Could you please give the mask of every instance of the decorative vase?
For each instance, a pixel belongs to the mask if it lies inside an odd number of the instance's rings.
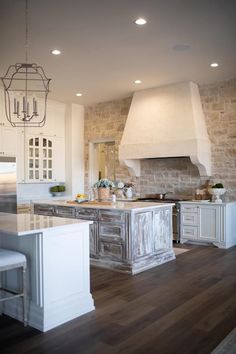
[[[127,187],[125,193],[126,197],[126,198],[131,199],[133,195],[132,187],[128,187],[128,189]]]
[[[225,188],[212,188],[208,191],[213,195],[214,195],[215,199],[214,202],[217,203],[222,203],[222,199],[219,197],[222,195],[226,192]]]
[[[108,188],[104,188],[100,187],[99,189],[98,187],[98,200],[102,201],[104,200],[108,200],[110,195],[110,189]]]

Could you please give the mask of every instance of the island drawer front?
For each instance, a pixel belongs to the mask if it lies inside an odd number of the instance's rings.
[[[182,229],[182,236],[183,238],[192,239],[197,239],[198,233],[198,228],[194,226],[183,226]]]
[[[103,259],[107,259],[105,258],[115,261],[123,261],[121,260],[125,259],[125,255],[124,244],[117,242],[111,242],[100,240],[99,243],[99,257],[100,255]]]
[[[56,209],[56,216],[72,218],[75,218],[75,209],[74,207],[62,206],[57,206]]]
[[[196,213],[182,213],[181,216],[181,223],[184,225],[188,225],[197,226],[198,224],[198,214]]]
[[[116,224],[113,223],[111,224],[106,223],[101,221],[99,224],[99,238],[103,238],[105,239],[110,238],[114,240],[118,240],[119,241],[124,240],[125,234],[125,229],[124,225]]]
[[[99,220],[109,222],[117,222],[124,223],[125,221],[125,214],[124,212],[116,211],[100,210],[99,215]]]
[[[98,210],[90,208],[76,208],[76,218],[82,219],[93,220],[98,220]]]
[[[34,214],[45,215],[52,216],[50,215],[55,215],[55,210],[54,206],[44,205],[46,206],[42,205],[34,205]]]
[[[181,212],[196,213],[198,212],[198,206],[194,205],[181,205]]]

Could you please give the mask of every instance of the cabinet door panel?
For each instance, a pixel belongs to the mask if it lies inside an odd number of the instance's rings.
[[[76,208],[76,218],[88,220],[97,220],[98,218],[98,210],[90,208]]]
[[[199,239],[213,241],[219,240],[219,219],[220,213],[219,215],[220,207],[218,206],[201,206],[199,209]]]
[[[72,207],[64,206],[66,207],[61,206],[57,206],[56,209],[56,216],[72,218],[75,218],[75,209]]]
[[[146,212],[140,213],[135,214],[134,226],[133,245],[133,249],[134,257],[137,258],[145,256],[151,253],[152,252],[153,244],[153,215],[151,211],[150,212]]]
[[[34,214],[45,215],[55,215],[55,210],[54,206],[42,205],[34,205]]]
[[[117,211],[105,211],[101,210],[99,216],[99,220],[103,221],[114,222],[121,222],[123,223],[125,219],[125,214],[123,212]]]
[[[198,214],[196,213],[185,213],[185,212],[181,214],[181,223],[184,225],[188,225],[197,226],[198,224]]]
[[[182,231],[181,234],[183,238],[197,240],[198,238],[198,227],[196,226],[185,226],[185,225],[181,227]]]
[[[154,213],[154,250],[162,249],[167,248],[171,248],[172,242],[172,235],[171,214],[171,210],[169,209],[161,209]]]
[[[1,126],[2,132],[1,147],[1,151],[7,156],[16,156],[17,148],[17,129],[12,127],[7,127],[3,126],[2,128]]]
[[[111,238],[115,240],[123,240],[124,238],[124,225],[115,224],[111,223],[111,224],[103,222],[100,222],[99,227],[99,238]]]
[[[107,258],[111,260],[118,261],[120,261],[124,259],[125,258],[124,249],[124,245],[120,243],[112,242],[108,242],[99,240],[99,255],[103,258]]]

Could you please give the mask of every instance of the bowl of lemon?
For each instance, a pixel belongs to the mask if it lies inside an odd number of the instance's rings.
[[[79,203],[85,202],[88,201],[88,195],[86,194],[77,194],[75,200]]]

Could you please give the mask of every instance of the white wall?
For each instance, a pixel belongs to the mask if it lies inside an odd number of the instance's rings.
[[[73,197],[78,193],[84,193],[84,106],[76,104],[71,105],[67,105],[66,110],[66,123],[65,127],[66,147],[66,179],[67,193]]]

